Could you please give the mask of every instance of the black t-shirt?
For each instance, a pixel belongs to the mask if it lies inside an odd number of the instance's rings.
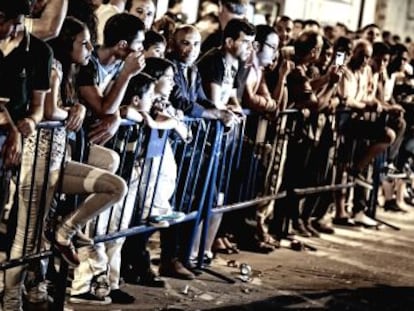
[[[201,50],[202,54],[209,53],[213,49],[218,48],[222,45],[224,32],[220,28],[213,33],[208,36],[202,43]],[[237,97],[240,102],[242,101],[243,94],[247,78],[248,73],[249,71],[245,63],[239,60],[239,65],[236,80],[237,78]]]
[[[223,37],[223,31],[220,29],[217,30],[209,35],[202,43],[201,48],[201,54],[204,54],[210,50],[214,48],[217,48],[221,46],[222,45]]]
[[[226,68],[223,52],[219,49],[216,48],[211,50],[200,59],[197,65],[201,76],[203,85],[206,91],[206,85],[213,83],[220,85],[222,88],[223,92],[227,92],[231,88],[237,88],[238,86],[236,77],[237,73],[237,69],[232,66],[230,68]],[[223,93],[221,97],[226,97]]]
[[[50,89],[50,76],[53,54],[49,46],[41,40],[29,34],[25,36],[18,46],[5,57],[0,50],[0,96],[5,97],[10,99],[10,103],[6,104],[12,118],[15,122],[23,118],[27,115],[28,110],[33,91],[46,91]]]

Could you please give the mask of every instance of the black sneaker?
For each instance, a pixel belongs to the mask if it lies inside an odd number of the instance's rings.
[[[188,264],[188,267],[191,269],[193,269],[197,268],[198,264],[198,257],[190,257]],[[207,267],[211,266],[213,259],[212,257],[208,256],[208,254],[204,254],[203,259],[202,266]]]
[[[116,290],[111,290],[109,297],[111,298],[112,302],[112,303],[123,304],[130,304],[134,302],[135,300],[135,298],[127,293],[119,289],[114,289]]]
[[[69,298],[69,302],[75,304],[79,304],[100,305],[107,305],[112,303],[111,298],[107,297],[98,297],[89,292],[87,293],[77,295],[73,295]]]
[[[399,212],[406,213],[407,211],[400,207],[398,205],[395,199],[393,199],[385,202],[384,206],[384,210],[386,211],[395,212]]]
[[[100,298],[103,298],[109,296],[111,290],[110,285],[108,279],[107,272],[105,271],[97,275],[93,276],[93,277],[91,281],[91,288],[90,292],[94,295]]]
[[[165,286],[165,281],[156,274],[152,269],[148,269],[147,272],[137,278],[137,284],[145,286],[161,288],[164,288]]]
[[[189,270],[176,258],[173,259],[165,262],[161,262],[160,266],[159,267],[159,274],[162,276],[177,278],[178,279],[191,280],[195,279],[195,275]]]

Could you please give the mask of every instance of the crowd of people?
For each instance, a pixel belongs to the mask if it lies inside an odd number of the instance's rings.
[[[281,225],[269,230],[268,224],[281,219],[280,210],[292,221],[292,232],[305,237],[318,237],[320,233],[334,234],[334,225],[375,227],[379,224],[368,212],[367,191],[373,189],[366,169],[378,155],[385,155],[382,205],[386,211],[405,212],[410,208],[410,158],[414,152],[411,111],[413,71],[409,40],[404,44],[390,40],[390,34],[372,23],[355,32],[350,31],[342,24],[322,27],[316,20],[293,20],[287,16],[278,16],[272,24],[253,25],[246,19],[248,0],[203,1],[199,19],[194,25],[187,24],[179,0],[170,0],[167,13],[155,21],[156,6],[153,0],[0,0],[0,167],[3,173],[20,167],[20,174],[8,179],[9,195],[0,201],[2,222],[11,222],[11,216],[17,219],[16,234],[0,251],[7,260],[18,259],[35,246],[35,228],[39,215],[44,215],[43,244],[52,246],[73,269],[69,302],[76,304],[132,303],[134,298],[120,288],[120,279],[145,286],[164,287],[163,276],[190,280],[196,278],[189,265],[198,255],[199,243],[194,243],[188,261],[184,256],[177,228],[186,215],[170,204],[176,188],[178,168],[171,143],[166,141],[162,158],[155,157],[144,193],[136,186],[143,172],[138,159],[131,159],[132,178],[125,179],[117,172],[120,165],[120,155],[104,145],[118,132],[123,118],[155,130],[168,130],[185,142],[191,141],[193,134],[184,121],[186,117],[220,121],[229,133],[248,119],[246,108],[260,120],[255,131],[248,139],[254,146],[266,144],[265,137],[278,135],[270,124],[286,109],[295,108],[305,119],[312,115],[334,114],[342,109],[349,112],[335,118],[337,130],[347,142],[338,147],[338,160],[334,164],[334,184],[344,184],[349,177],[354,183],[352,191],[341,189],[330,194],[314,195],[299,201],[296,197],[262,203],[254,208],[255,230],[250,239],[237,239],[241,230],[235,220],[218,213],[209,219],[204,253],[205,261],[212,261],[216,252],[238,252],[237,242],[249,241],[251,250],[268,253],[278,248],[284,233]],[[333,147],[330,118],[319,118],[313,137],[303,132],[273,148],[273,160],[262,164],[261,191],[268,195],[325,182],[326,160]],[[28,283],[27,265],[20,265],[6,270],[1,274],[2,310],[23,310],[23,296],[31,303],[48,300],[47,277],[42,269],[36,270],[34,280]],[[143,203],[142,218],[148,218],[148,224],[160,229],[161,255],[158,273],[153,270],[147,245],[150,234],[141,234],[100,243],[93,243],[94,236],[106,234],[108,222],[122,218],[117,230],[128,228],[133,221],[134,200],[138,195]],[[82,195],[82,201],[55,223],[49,219],[59,206],[53,200],[57,188],[63,195]],[[80,130],[86,133],[88,156],[86,161],[76,161],[70,157],[71,142]],[[48,136],[37,126],[44,121],[61,121],[65,124]],[[350,162],[348,141],[364,140]],[[39,199],[45,184],[45,170],[49,170],[46,200]],[[333,220],[327,218],[329,206],[335,206]],[[35,160],[38,170],[33,176],[31,166]]]

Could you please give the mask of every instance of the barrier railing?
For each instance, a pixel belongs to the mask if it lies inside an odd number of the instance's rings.
[[[18,170],[13,172],[2,169],[8,183],[3,180],[2,182],[6,188],[2,188],[2,193],[8,193],[8,196],[3,198],[2,217],[10,215],[4,224],[7,225],[6,235],[2,237],[6,240],[6,244],[10,247],[16,232],[16,225],[24,232],[20,232],[19,236],[21,252],[17,258],[9,258],[8,261],[0,263],[0,271],[25,264],[32,260],[47,257],[51,255],[50,251],[44,249],[42,237],[42,229],[48,202],[53,194],[54,188],[50,188],[49,180],[51,177],[51,160],[57,161],[53,157],[52,152],[56,146],[54,146],[55,131],[64,127],[61,122],[43,122],[38,125],[38,129],[35,135],[31,139],[32,146],[27,139],[23,142],[22,158],[22,162]],[[25,211],[25,215],[21,215],[18,220],[16,218],[18,209],[20,212]],[[59,168],[63,165],[64,157],[62,157],[59,163],[55,164],[56,171],[56,164]]]
[[[301,111],[291,109],[280,113],[275,120],[266,120],[262,117],[251,115],[247,117],[247,121],[243,123],[229,135],[224,137],[213,175],[212,193],[216,194],[210,202],[206,216],[208,220],[212,215],[229,212],[284,198],[297,205],[301,198],[311,195],[319,195],[325,192],[343,191],[354,186],[354,180],[348,176],[345,182],[336,176],[336,168],[340,162],[350,168],[352,164],[357,146],[363,139],[359,140],[354,137],[346,140],[350,148],[345,157],[339,157],[339,148],[349,149],[345,145],[345,133],[341,132],[340,125],[340,116],[348,114],[355,118],[366,118],[375,122],[383,122],[375,112],[360,112],[352,110],[340,110],[335,113],[322,113],[307,115],[303,115]],[[311,149],[320,142],[321,136],[324,130],[330,131],[332,136],[329,144],[323,147],[326,151],[318,158],[318,163],[327,165],[320,171],[312,173],[321,175],[318,181],[311,179],[304,180],[305,171],[290,176],[291,181],[287,180],[285,162],[284,153],[292,161],[308,161],[304,154],[295,154],[289,151],[289,145],[298,144],[308,144]],[[287,205],[278,207],[285,210],[278,223],[283,227],[278,229],[283,233],[284,238],[288,237],[288,230],[291,213],[285,211],[291,207]],[[199,267],[203,265],[204,243],[199,249]],[[232,197],[229,193],[229,183],[235,190]],[[206,240],[207,231],[205,228],[202,242]],[[374,180],[376,184],[374,190],[378,189],[378,180]],[[208,221],[204,220],[204,227],[208,227]],[[307,168],[313,163],[305,163]],[[250,129],[254,130],[250,133],[245,133]],[[236,144],[242,141],[242,146]],[[378,164],[374,170],[379,169]],[[219,200],[220,195],[223,201]]]
[[[159,194],[158,183],[164,159],[164,151],[167,144],[171,146],[177,168],[177,175],[174,192],[170,202],[175,211],[185,212],[185,218],[179,221],[180,223],[194,220],[196,224],[200,221],[205,200],[208,195],[210,177],[217,147],[221,133],[221,126],[219,122],[187,118],[185,122],[192,131],[192,141],[184,141],[171,131],[165,130],[150,129],[144,126],[140,127],[132,122],[124,121],[121,129],[110,144],[119,154],[121,158],[120,168],[118,172],[127,182],[130,187],[133,173],[133,162],[138,165],[136,180],[138,181],[135,187],[128,191],[135,191],[134,195],[133,211],[130,224],[127,228],[121,228],[120,223],[124,221],[125,210],[128,206],[125,198],[122,207],[121,216],[117,225],[112,224],[111,228],[118,228],[114,230],[107,230],[107,234],[94,237],[95,243],[102,242],[131,235],[158,230],[159,228],[150,225],[149,220],[153,213],[155,196]],[[131,149],[131,142],[127,143],[134,129],[136,139]],[[175,225],[176,221],[172,220],[169,225]],[[153,184],[154,175],[157,181]],[[171,170],[169,173],[174,174]]]
[[[166,148],[171,148],[177,170],[173,194],[169,201],[174,210],[185,212],[185,218],[177,222],[171,221],[171,225],[183,222],[194,221],[194,228],[189,242],[190,248],[194,241],[198,225],[203,221],[204,227],[199,249],[198,266],[202,267],[208,223],[213,214],[224,213],[284,198],[298,199],[310,195],[350,188],[354,185],[352,181],[343,183],[332,171],[342,159],[338,156],[338,149],[344,146],[343,134],[338,131],[338,114],[322,114],[307,116],[296,110],[287,110],[282,112],[273,120],[266,120],[261,117],[250,115],[237,126],[228,130],[218,121],[209,121],[201,119],[185,119],[187,126],[193,133],[191,141],[185,141],[171,131],[152,129],[130,121],[123,121],[120,130],[107,146],[118,152],[121,160],[118,174],[124,178],[128,185],[132,201],[124,200],[120,206],[111,207],[106,233],[94,237],[94,242],[98,243],[160,229],[149,224],[158,191],[161,169],[165,160]],[[331,149],[320,162],[330,163],[325,169],[321,183],[286,183],[285,168],[286,154],[289,144],[302,143],[305,138],[315,142],[321,138],[320,116],[325,119],[325,126],[331,130],[333,137],[327,148]],[[25,252],[31,243],[25,237],[23,257],[0,263],[0,271],[40,258],[50,256],[51,252],[42,250],[41,236],[44,216],[44,208],[40,208],[36,218],[34,252]],[[39,200],[39,205],[45,207],[47,200],[48,181],[50,169],[45,169],[42,174],[41,195],[34,201]],[[54,129],[63,125],[54,122],[41,124],[35,145],[39,145],[41,131],[50,131],[52,141]],[[36,167],[39,157],[37,147],[34,153],[30,185],[35,186],[40,171]],[[45,167],[49,168],[52,152],[51,142],[45,157]],[[356,148],[353,141],[347,161],[352,159]],[[32,204],[30,203],[26,218],[30,219]],[[25,223],[25,236],[29,234],[28,223]],[[31,203],[35,190],[29,190]],[[296,157],[297,155],[287,153],[287,157]],[[19,194],[20,185],[17,181],[16,187]],[[64,294],[56,296],[63,300]],[[9,175],[4,175],[3,184]],[[111,216],[119,214],[116,220]],[[14,177],[19,182],[21,177]],[[2,202],[7,201],[3,195]],[[297,179],[301,176],[290,176]],[[62,303],[58,309],[64,308]],[[288,213],[283,216],[289,218]]]

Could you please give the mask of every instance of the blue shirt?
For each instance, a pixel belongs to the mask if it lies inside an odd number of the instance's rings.
[[[201,77],[196,66],[189,66],[186,71],[187,65],[172,58],[169,59],[176,65],[177,69],[174,75],[174,79],[175,85],[170,96],[170,101],[174,107],[183,111],[185,115],[195,117],[201,117],[203,112],[207,108],[215,108],[211,101],[207,99],[207,98],[202,87]],[[188,71],[188,83],[184,73]]]

